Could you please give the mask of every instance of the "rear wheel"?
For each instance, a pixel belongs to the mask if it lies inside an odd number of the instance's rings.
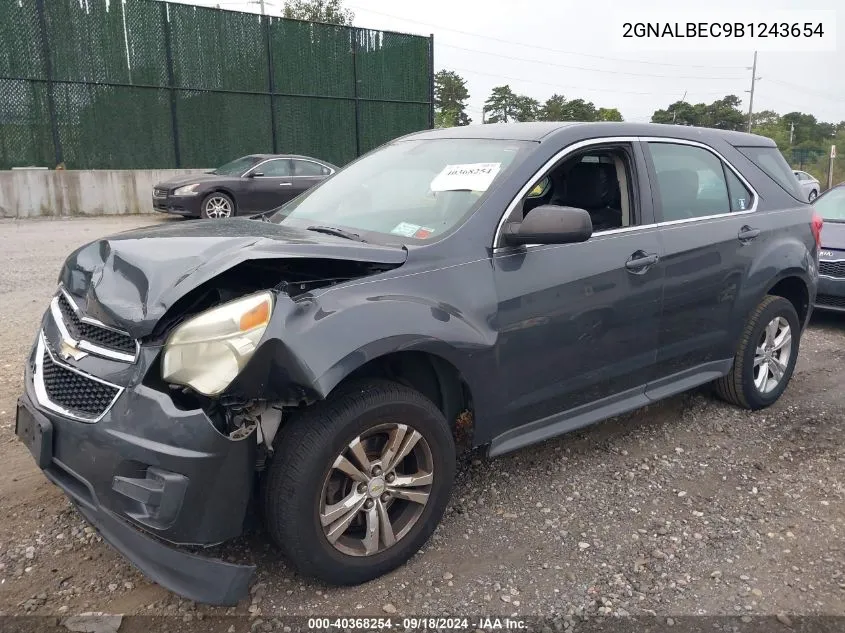
[[[818,195],[818,193],[816,190],[812,190],[809,195],[808,198],[810,202],[814,201]]]
[[[748,320],[735,356],[733,366],[729,374],[716,382],[716,391],[721,398],[735,405],[754,410],[767,407],[776,402],[789,383],[797,360],[801,330],[797,313],[791,302],[779,296],[767,296],[755,309]]]
[[[276,452],[267,474],[264,492],[264,507],[268,531],[282,551],[300,572],[334,584],[355,584],[371,580],[403,564],[425,543],[442,517],[450,495],[455,469],[455,449],[450,427],[437,407],[420,393],[396,383],[380,380],[370,380],[351,385],[326,401],[317,404],[285,425],[275,440]]]
[[[235,216],[235,204],[231,197],[221,192],[214,192],[205,197],[202,203],[201,210],[201,217],[207,219],[223,219]]]

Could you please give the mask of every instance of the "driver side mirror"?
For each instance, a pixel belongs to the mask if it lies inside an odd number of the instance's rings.
[[[510,245],[539,244],[561,244],[582,242],[588,240],[592,233],[592,223],[589,213],[584,209],[551,205],[542,205],[531,210],[522,222],[511,222],[505,225],[503,236],[506,243]]]
[[[254,172],[250,172],[247,176],[248,178],[263,177],[264,173],[260,171],[256,171]]]

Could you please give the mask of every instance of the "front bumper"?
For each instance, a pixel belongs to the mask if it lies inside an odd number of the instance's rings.
[[[201,202],[202,196],[175,196],[167,194],[167,197],[157,197],[153,194],[152,203],[154,210],[161,212],[188,217],[200,217],[201,213]]]
[[[29,447],[46,476],[69,496],[86,519],[101,532],[101,536],[154,581],[179,594],[199,602],[232,605],[246,595],[255,567],[236,565],[182,551],[177,545],[211,546],[240,535],[251,491],[255,460],[255,442],[251,437],[235,442],[217,432],[202,409],[180,409],[169,395],[143,385],[140,380],[157,357],[157,349],[142,349],[137,362],[131,366],[89,356],[74,367],[119,383],[126,388],[96,423],[73,420],[41,405],[34,381],[35,358],[39,347],[35,344],[25,371],[25,392],[20,399],[16,433]],[[48,341],[55,335],[46,316],[43,330]],[[111,371],[121,365],[122,371]]]
[[[820,276],[818,284],[818,288],[815,303],[815,309],[845,312],[845,278],[837,278],[824,276]]]

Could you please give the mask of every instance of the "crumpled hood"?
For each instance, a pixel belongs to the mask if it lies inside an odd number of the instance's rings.
[[[222,221],[192,221],[133,230],[91,242],[70,255],[62,268],[59,280],[83,307],[88,315],[139,338],[151,333],[157,322],[177,300],[203,283],[245,260],[279,258],[313,258],[357,261],[398,265],[404,263],[408,252],[403,248],[364,243],[256,220],[233,219]]]

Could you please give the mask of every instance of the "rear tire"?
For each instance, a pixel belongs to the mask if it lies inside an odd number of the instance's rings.
[[[769,295],[752,311],[742,335],[731,370],[728,375],[716,381],[715,388],[718,396],[730,403],[747,409],[758,410],[769,406],[778,400],[790,381],[798,356],[801,330],[797,313],[791,302],[781,297]]]
[[[405,563],[429,538],[442,517],[450,496],[456,465],[455,445],[450,427],[437,407],[419,392],[387,380],[364,380],[349,385],[325,401],[317,403],[284,425],[274,441],[275,452],[264,482],[264,514],[268,532],[291,563],[302,573],[333,584],[347,585],[362,583],[382,575]]]
[[[809,195],[808,198],[809,202],[813,202],[817,197],[818,196],[818,192],[816,190],[812,190]]]

